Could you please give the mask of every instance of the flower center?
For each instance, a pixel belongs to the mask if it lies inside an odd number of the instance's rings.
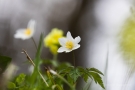
[[[27,28],[24,32],[25,35],[30,35],[31,33],[31,29]]]
[[[72,49],[74,46],[73,42],[71,41],[67,41],[65,47],[69,49]]]

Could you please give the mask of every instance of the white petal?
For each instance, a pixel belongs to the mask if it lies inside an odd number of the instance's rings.
[[[27,29],[19,29],[15,32],[18,33],[25,33],[23,32]]]
[[[62,52],[66,51],[66,48],[62,47],[60,47],[57,52],[61,53]]]
[[[72,49],[74,50],[79,48],[81,46],[78,44]]]
[[[19,29],[18,31],[17,29],[15,36],[14,34],[14,38],[19,38],[23,40],[31,38],[32,35],[27,36],[27,35],[24,34],[25,29]]]
[[[79,35],[78,37],[75,38],[75,42],[78,43],[82,40],[81,39]]]
[[[64,51],[67,53],[73,51],[68,49]]]
[[[65,44],[67,41],[67,39],[65,38],[61,38],[60,37],[59,42],[61,46],[65,46]]]
[[[50,72],[55,75],[58,73],[56,72],[55,71],[51,69]]]
[[[62,52],[67,52],[65,53],[70,52],[73,50],[70,50],[64,47],[60,47],[57,52],[61,53]]]
[[[25,34],[17,33],[19,34],[15,34],[14,37],[15,38],[19,38],[23,40],[31,38],[30,36],[26,36]]]
[[[31,74],[32,74],[34,70],[34,66],[32,64],[28,69],[28,70],[30,73]]]
[[[35,30],[35,26],[36,24],[35,20],[30,20],[28,23],[28,27],[26,28],[29,28],[34,31]]]
[[[66,38],[67,36],[68,39],[73,41],[74,40],[73,37],[72,37],[70,32],[68,30]]]

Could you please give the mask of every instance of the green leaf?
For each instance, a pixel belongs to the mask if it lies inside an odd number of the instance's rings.
[[[43,41],[43,33],[42,35],[41,33],[40,38],[37,51],[36,54],[36,60],[40,59],[41,51],[42,51]]]
[[[0,74],[2,74],[8,65],[11,61],[11,58],[6,56],[0,56]]]
[[[103,73],[97,69],[95,68],[90,68],[89,71],[92,71],[100,74],[103,75]]]
[[[62,62],[64,63],[59,63],[59,67],[58,65],[57,69],[60,70],[66,67],[71,67],[71,64],[67,62]]]
[[[69,74],[69,72],[75,67],[70,66],[72,67],[63,67],[59,72],[60,75],[64,75]]]
[[[75,83],[76,81],[80,75],[78,68],[73,68],[69,73],[70,76]]]
[[[97,82],[101,87],[105,89],[102,79],[99,74],[94,72],[90,72],[90,74],[93,78],[96,84]]]
[[[7,87],[8,89],[12,89],[16,88],[16,86],[13,82],[9,82]]]
[[[21,74],[16,78],[16,82],[19,86],[20,85],[24,82],[26,74],[25,76],[25,74]]]
[[[102,72],[101,72],[98,70],[94,68],[89,68],[91,69],[85,68],[87,69],[80,67],[78,67],[79,71],[80,72],[82,77],[83,77],[84,81],[87,82],[88,78],[94,79],[95,83],[97,83],[103,88],[105,88],[103,83],[102,79],[99,74],[103,75]]]
[[[72,85],[75,83],[71,76],[68,74],[65,76],[67,77],[67,81]]]
[[[88,76],[89,75],[85,74],[83,76],[84,81],[87,82],[88,80]]]
[[[81,67],[78,67],[80,73],[85,82],[87,82],[89,77],[92,78],[89,74],[89,71]]]
[[[36,56],[34,60],[35,65],[34,70],[30,78],[30,81],[33,85],[35,81],[36,83],[36,81],[38,74],[38,70],[40,65],[39,65],[42,59],[40,57],[42,49],[43,44],[42,46],[43,42],[43,37],[42,33],[41,33],[38,46],[37,53],[36,51]]]

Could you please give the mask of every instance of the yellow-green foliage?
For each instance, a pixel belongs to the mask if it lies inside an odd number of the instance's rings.
[[[124,24],[123,29],[122,27],[122,32],[120,34],[120,38],[121,36],[120,41],[120,47],[124,57],[128,64],[129,63],[131,65],[135,64],[135,19],[132,15],[131,18],[130,16]]]

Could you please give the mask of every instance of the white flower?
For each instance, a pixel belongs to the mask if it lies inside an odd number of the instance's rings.
[[[58,73],[54,71],[55,70],[50,69],[50,72],[55,75]]]
[[[62,47],[61,46],[58,50],[58,52],[65,52],[63,51],[67,52],[71,52],[71,51],[79,48],[81,46],[78,44],[81,40],[81,38],[79,36],[74,39],[72,38],[74,37],[72,37],[70,32],[68,32],[66,36],[66,38],[61,38],[60,37],[59,42]]]
[[[32,37],[35,31],[35,24],[36,24],[35,20],[30,20],[26,29],[21,29],[17,30],[15,35],[14,36],[15,38],[19,38],[23,40],[28,39]]]
[[[28,70],[30,73],[31,74],[32,74],[34,70],[34,66],[32,65],[30,65],[28,69]]]

